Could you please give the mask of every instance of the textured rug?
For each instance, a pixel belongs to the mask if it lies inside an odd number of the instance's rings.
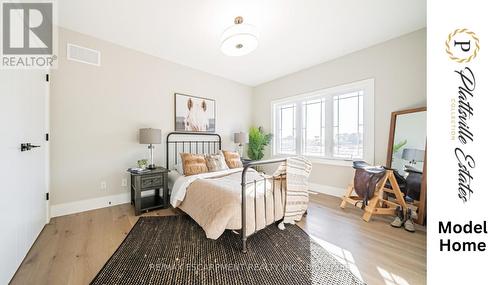
[[[207,239],[202,229],[187,215],[164,217],[141,217],[123,242],[90,284],[225,284],[229,285],[244,284],[274,285],[281,284],[364,284],[359,279],[318,244],[311,240],[305,232],[297,226],[289,226],[283,231],[272,225],[248,238],[248,254],[242,254],[240,236],[227,230],[218,240]]]

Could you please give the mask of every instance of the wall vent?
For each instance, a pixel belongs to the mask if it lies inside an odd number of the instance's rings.
[[[95,50],[68,43],[67,46],[67,59],[70,60],[88,64],[98,66],[100,66],[100,51]]]

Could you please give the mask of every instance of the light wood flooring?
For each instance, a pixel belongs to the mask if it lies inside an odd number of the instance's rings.
[[[416,234],[390,227],[390,218],[374,217],[368,224],[361,219],[362,211],[349,206],[345,211],[339,208],[341,200],[335,197],[320,194],[312,195],[308,215],[298,224],[319,243],[364,280],[368,284],[388,284],[393,285],[426,284],[426,230],[418,225]],[[55,218],[46,225],[12,280],[10,284],[88,284],[99,271],[123,240],[138,218],[134,214],[133,207],[127,204]],[[178,213],[170,208],[148,213],[143,215],[173,215]]]

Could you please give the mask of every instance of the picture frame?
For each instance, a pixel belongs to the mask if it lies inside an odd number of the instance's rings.
[[[216,122],[216,102],[214,99],[206,98],[179,93],[174,93],[174,117],[175,131],[180,132],[196,132],[211,133],[215,132]]]

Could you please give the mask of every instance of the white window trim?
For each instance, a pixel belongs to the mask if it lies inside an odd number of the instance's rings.
[[[270,129],[275,131],[276,121],[274,114],[275,106],[286,103],[294,103],[294,101],[300,101],[306,98],[310,100],[328,93],[333,94],[338,93],[343,94],[355,91],[363,90],[363,138],[364,142],[363,153],[363,160],[370,164],[374,164],[375,130],[375,116],[374,112],[375,102],[374,96],[375,80],[372,78],[364,80],[341,85],[292,96],[287,97],[271,101],[271,124]],[[305,156],[314,163],[343,166],[352,166],[352,160],[345,160],[321,157],[309,156]],[[276,152],[276,142],[274,139],[271,148],[272,157],[285,157],[290,155],[278,154]]]

